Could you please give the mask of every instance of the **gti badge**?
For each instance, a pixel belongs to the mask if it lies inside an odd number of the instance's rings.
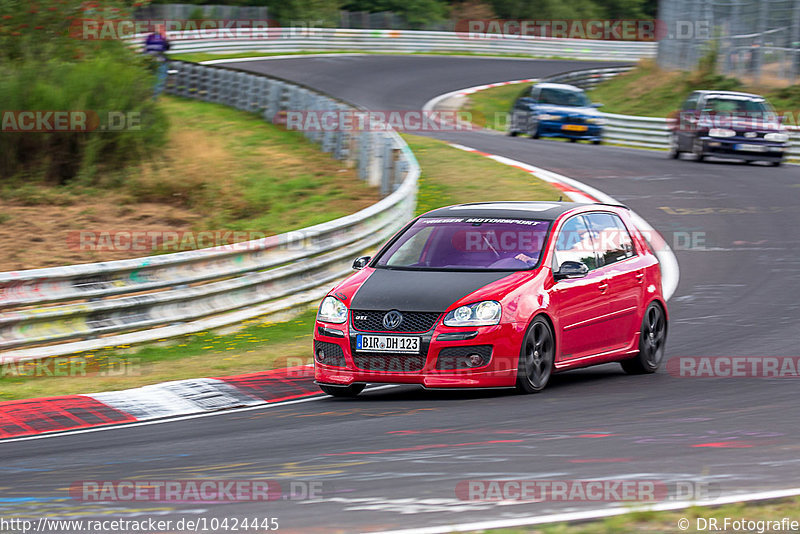
[[[383,320],[383,326],[390,330],[393,330],[400,326],[403,319],[402,315],[399,311],[393,310],[384,315]]]

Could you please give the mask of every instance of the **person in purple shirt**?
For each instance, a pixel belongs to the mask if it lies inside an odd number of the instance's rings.
[[[158,63],[157,75],[157,79],[154,91],[154,99],[157,99],[163,90],[165,85],[168,69],[166,54],[170,47],[163,25],[155,25],[154,32],[148,35],[145,41],[144,49],[144,53],[153,56]]]

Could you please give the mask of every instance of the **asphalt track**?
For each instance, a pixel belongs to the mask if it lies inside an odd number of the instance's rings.
[[[534,515],[607,506],[589,502],[491,503],[460,501],[454,491],[459,480],[519,477],[530,479],[638,479],[712,483],[710,492],[726,494],[796,486],[800,473],[800,406],[796,379],[703,379],[675,377],[663,370],[652,376],[626,377],[615,364],[557,375],[543,394],[528,397],[499,392],[433,392],[404,387],[367,391],[354,401],[329,398],[160,424],[0,444],[0,515],[8,516],[134,517],[151,516],[278,517],[284,532],[349,532],[404,528]],[[441,138],[543,167],[579,180],[626,202],[664,235],[675,250],[681,270],[680,284],[670,303],[669,356],[797,356],[800,261],[799,217],[800,169],[723,162],[700,164],[687,158],[676,162],[657,152],[464,132],[436,135]],[[438,94],[484,83],[532,77],[605,64],[579,62],[430,57],[351,56],[252,62],[231,65],[295,80],[370,109],[418,109]],[[98,505],[71,500],[64,490],[78,480],[267,478],[285,481],[323,481],[323,500],[280,500],[272,503]],[[688,232],[703,232],[706,246],[689,249],[675,245]]]

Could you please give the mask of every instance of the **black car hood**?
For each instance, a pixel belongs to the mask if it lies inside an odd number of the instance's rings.
[[[482,287],[511,274],[509,271],[467,272],[414,271],[383,269],[376,269],[357,291],[351,302],[351,309],[381,311],[396,309],[402,311],[443,312],[455,302]]]

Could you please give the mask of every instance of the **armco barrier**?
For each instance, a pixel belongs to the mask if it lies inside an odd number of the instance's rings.
[[[494,35],[490,37],[480,38],[465,33],[432,31],[340,29],[330,28],[273,28],[257,32],[249,30],[231,30],[232,38],[216,38],[208,32],[192,31],[169,34],[172,44],[171,53],[190,53],[194,52],[225,53],[246,52],[287,53],[303,51],[327,51],[358,50],[399,53],[437,52],[480,54],[518,54],[535,57],[557,57],[582,59],[635,61],[642,58],[656,57],[657,44],[653,42],[591,40]]]
[[[245,243],[144,258],[52,268],[0,273],[0,352],[0,361],[33,359],[117,345],[150,341],[242,322],[247,319],[292,309],[321,298],[333,281],[348,274],[353,259],[389,238],[414,213],[419,167],[407,144],[394,131],[330,132],[306,132],[306,136],[339,159],[353,161],[361,178],[381,187],[386,196],[381,201],[357,213],[308,228]],[[224,104],[260,114],[273,121],[284,111],[291,109],[352,109],[350,105],[301,86],[283,80],[230,69],[179,62],[169,62],[173,72],[166,90],[172,94]]]

